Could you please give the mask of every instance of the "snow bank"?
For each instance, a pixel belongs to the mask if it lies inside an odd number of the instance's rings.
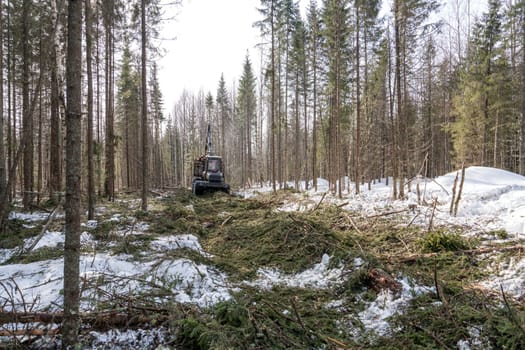
[[[413,223],[427,226],[432,216],[435,225],[462,225],[471,228],[473,234],[499,230],[504,230],[517,238],[525,238],[525,177],[508,171],[494,168],[473,166],[466,169],[461,201],[456,218],[450,215],[449,211],[454,181],[458,172],[454,172],[432,179],[417,178],[412,181],[411,192],[407,192],[407,200],[392,200],[392,193],[391,180],[389,186],[385,186],[385,181],[372,184],[369,191],[368,184],[360,185],[361,192],[358,196],[354,194],[355,184],[344,179],[351,191],[346,190],[341,199],[334,196],[329,192],[329,184],[327,180],[318,179],[318,188],[316,192],[310,185],[305,197],[290,195],[290,200],[286,201],[279,210],[286,211],[308,211],[317,205],[323,196],[323,203],[344,204],[344,208],[351,211],[356,211],[365,216],[380,214],[389,211],[399,211],[406,210],[407,220],[418,214]],[[428,204],[417,206],[416,213],[408,213],[408,204],[418,204],[418,198]],[[256,192],[266,192],[271,191],[271,186],[247,191],[246,195],[251,196]],[[435,200],[437,204],[436,211],[432,212],[431,205]],[[421,197],[417,197],[416,188],[418,181]],[[304,182],[299,186],[304,189]]]

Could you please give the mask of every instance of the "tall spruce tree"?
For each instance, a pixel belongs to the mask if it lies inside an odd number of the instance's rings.
[[[467,58],[467,63],[461,77],[460,88],[461,94],[457,95],[454,101],[454,107],[457,117],[451,128],[455,151],[458,162],[464,162],[468,165],[476,164],[486,166],[503,166],[505,155],[510,152],[504,142],[510,138],[509,133],[519,132],[518,125],[512,119],[512,113],[508,113],[512,102],[510,69],[503,50],[502,39],[502,22],[501,3],[497,0],[490,0],[487,12],[483,14],[482,18],[475,24]]]
[[[348,107],[346,99],[349,87],[349,65],[350,59],[349,34],[349,9],[345,0],[324,0],[323,21],[325,25],[323,32],[325,53],[328,67],[327,78],[328,120],[328,141],[327,145],[328,165],[328,177],[332,192],[342,196],[342,181],[345,168],[343,146],[345,138],[343,127],[348,116]]]
[[[140,158],[140,152],[137,140],[140,140],[140,76],[134,65],[134,58],[131,52],[129,39],[125,36],[122,56],[121,69],[117,86],[117,95],[116,114],[118,122],[118,130],[120,135],[122,135],[122,149],[123,154],[120,158],[121,160],[122,184],[127,188],[133,190],[139,189],[139,164],[137,163]]]
[[[219,145],[220,145],[219,152],[225,160],[225,164],[228,164],[228,158],[227,160],[228,153],[226,148],[228,133],[231,127],[231,115],[232,111],[230,101],[230,97],[228,91],[226,87],[226,82],[222,73],[218,84],[216,100],[216,105],[218,116],[219,128],[220,132]]]
[[[242,166],[246,174],[243,178],[242,185],[246,184],[251,185],[253,178],[253,174],[252,135],[254,122],[256,121],[256,109],[257,105],[256,92],[256,80],[252,69],[252,65],[249,57],[247,53],[244,63],[242,75],[239,82],[237,98],[237,111],[239,120],[243,127],[243,132],[242,137],[244,141],[244,148],[242,151],[245,156],[245,161]]]

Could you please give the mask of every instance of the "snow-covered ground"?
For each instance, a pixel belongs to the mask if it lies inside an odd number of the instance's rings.
[[[465,173],[465,178],[457,215],[452,217],[449,212],[456,175],[461,179],[460,171],[447,174],[434,179],[419,178],[412,181],[411,191],[408,191],[406,200],[392,200],[392,186],[385,186],[385,181],[373,183],[370,191],[367,184],[360,185],[360,195],[354,195],[355,184],[351,183],[347,186],[350,190],[343,191],[343,199],[331,195],[322,196],[330,189],[327,181],[323,179],[318,179],[318,190],[314,191],[310,182],[309,190],[304,192],[303,200],[294,199],[285,203],[280,210],[287,211],[308,210],[315,206],[323,198],[323,203],[330,202],[337,204],[346,203],[344,208],[352,211],[356,211],[364,215],[374,215],[392,211],[406,210],[411,221],[416,216],[414,222],[423,225],[427,224],[432,216],[434,225],[459,225],[471,228],[471,232],[480,234],[498,230],[503,230],[517,238],[525,238],[525,177],[520,175],[496,168],[478,167],[468,167]],[[242,195],[249,197],[257,193],[268,192],[272,189],[268,186],[261,188],[255,188],[245,191]],[[433,213],[431,204],[436,202],[436,208]],[[417,188],[419,183],[420,195],[418,201]],[[305,189],[305,183],[300,183],[301,190]],[[286,185],[293,188],[293,181]],[[455,191],[459,191],[459,182]]]
[[[407,200],[391,200],[391,187],[381,183],[373,184],[371,191],[363,184],[360,195],[346,193],[342,199],[326,194],[329,184],[320,178],[317,193],[312,190],[305,191],[286,202],[279,210],[305,210],[316,206],[320,201],[344,204],[344,208],[367,216],[406,210],[402,213],[411,224],[428,225],[432,217],[434,225],[461,225],[467,228],[469,234],[485,238],[490,236],[489,232],[505,230],[509,239],[525,239],[525,177],[495,168],[469,167],[466,172],[462,195],[457,216],[451,216],[449,212],[453,186],[457,172],[451,173],[432,180],[419,179],[420,197],[416,193],[416,179],[412,184]],[[109,294],[145,290],[157,284],[168,285],[179,303],[190,303],[205,307],[231,298],[231,292],[237,287],[228,281],[228,276],[214,268],[185,259],[166,259],[162,252],[182,248],[191,249],[207,257],[196,236],[186,234],[157,239],[149,244],[153,251],[146,262],[137,262],[133,257],[125,255],[112,255],[102,252],[82,255],[80,269],[83,281],[95,281],[103,277],[107,283],[101,287]],[[0,304],[6,310],[22,310],[25,305],[31,304],[31,311],[60,309],[62,304],[63,264],[61,258],[25,264],[0,265]],[[341,267],[329,268],[329,255],[319,256],[319,263],[307,270],[295,275],[289,275],[276,270],[262,269],[258,270],[258,278],[249,284],[268,289],[277,284],[299,287],[325,288],[341,282],[345,274]],[[387,317],[401,310],[414,295],[431,291],[429,287],[415,285],[401,275],[398,279],[402,286],[402,292],[395,296],[385,290],[358,315],[364,326],[381,334],[389,329]],[[499,291],[501,285],[507,294],[517,298],[523,298],[525,288],[525,259],[515,259],[509,262],[495,263],[493,267],[493,277],[480,283],[485,287]],[[63,245],[64,237],[62,232],[46,232],[34,249]],[[83,290],[83,310],[89,310],[92,305],[89,300],[97,294],[93,285],[88,283]],[[48,216],[41,213],[30,214],[13,213],[11,217],[20,219],[30,223],[45,220]],[[14,249],[4,249],[0,248],[0,264],[18,252]],[[267,187],[251,189],[241,193],[246,197],[271,190]],[[82,238],[84,245],[94,246],[93,238],[87,233],[83,233]],[[139,222],[133,229],[133,234],[140,234],[149,228]],[[86,222],[85,227],[96,227],[97,221]],[[356,258],[354,265],[357,269],[363,262]],[[121,217],[117,215],[109,220],[120,221]],[[32,241],[28,240],[25,245],[31,245]],[[107,335],[93,335],[102,338]],[[433,211],[431,203],[436,203]]]

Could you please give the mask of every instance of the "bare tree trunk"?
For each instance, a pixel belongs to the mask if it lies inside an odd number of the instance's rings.
[[[525,46],[525,19],[521,18],[522,33],[522,60],[521,73],[522,77],[521,106],[521,122],[520,145],[519,173],[525,176],[525,49],[523,49]]]
[[[148,177],[148,136],[147,109],[148,105],[147,96],[147,43],[146,20],[146,0],[141,0],[141,28],[142,64],[142,199],[141,207],[143,211],[147,211]]]
[[[100,37],[99,18],[97,15],[95,38],[96,48],[95,64],[96,70],[96,81],[97,91],[96,98],[97,114],[96,112],[97,120],[97,130],[96,134],[97,144],[98,148],[96,153],[97,163],[97,173],[96,180],[97,186],[97,191],[100,196],[103,191],[102,186],[102,153],[100,149],[101,145],[102,134],[101,121],[101,96],[100,92],[101,88],[100,79],[99,69],[100,65],[100,47],[99,43]]]
[[[3,99],[4,91],[3,86],[4,76],[3,72],[4,70],[3,59],[0,59],[0,96],[3,96],[0,99],[0,140],[3,140],[0,143],[0,212],[4,212],[4,211],[7,206],[7,184],[6,163],[6,159],[4,143],[4,108]],[[3,50],[3,46],[4,42],[3,37],[3,32],[4,31],[0,30],[0,57],[4,58]],[[0,6],[0,28],[3,28],[3,8],[4,7]],[[3,223],[0,222],[0,228],[3,228]]]
[[[318,175],[317,158],[317,43],[317,32],[314,33],[314,38],[312,38],[313,48],[312,58],[313,80],[313,90],[312,94],[313,102],[312,108],[313,110],[312,133],[312,159],[311,164],[312,168],[313,186],[315,191],[317,191],[318,187],[317,179]]]
[[[92,64],[92,16],[90,4],[90,0],[85,0],[86,49],[87,81],[88,86],[87,93],[87,136],[86,134],[87,152],[87,199],[88,219],[91,220],[94,218],[95,194],[94,177],[93,146],[93,87]]]
[[[276,168],[275,145],[275,134],[276,130],[275,119],[275,90],[276,86],[275,81],[275,25],[274,20],[275,2],[272,0],[270,17],[271,19],[271,92],[270,131],[270,143],[271,175],[272,189],[275,194],[276,190]]]
[[[66,154],[66,187],[65,220],[64,272],[64,318],[62,327],[63,341],[62,347],[65,349],[69,347],[74,348],[78,347],[79,316],[79,301],[80,297],[79,282],[80,234],[80,204],[81,152],[81,89],[82,57],[81,49],[82,19],[82,0],[69,0],[68,16],[67,56],[66,77],[67,81]]]
[[[356,54],[356,127],[355,136],[354,159],[355,194],[360,194],[360,179],[361,175],[360,170],[361,137],[361,112],[360,79],[360,20],[359,5],[356,5],[356,48],[355,46]]]
[[[106,49],[105,66],[106,82],[106,125],[105,160],[105,181],[104,185],[105,195],[109,201],[113,201],[115,198],[115,141],[114,126],[113,103],[113,55],[114,47],[112,36],[113,38],[113,21],[112,14],[113,10],[112,9],[105,12]]]
[[[57,37],[59,9],[57,7],[57,3],[52,1],[54,21],[51,37],[52,42],[50,70],[50,85],[51,89],[50,104],[50,133],[49,140],[50,144],[49,157],[49,197],[58,201],[57,194],[62,188],[62,151],[61,142],[62,138],[60,114],[59,74],[58,72],[60,61],[58,57],[59,46]]]
[[[33,183],[33,135],[33,117],[30,113],[29,102],[30,70],[29,23],[31,0],[24,0],[23,5],[23,29],[23,49],[22,78],[22,98],[23,120],[23,195],[23,204],[25,209],[28,209],[32,201]]]
[[[401,135],[404,123],[400,121],[404,120],[403,111],[404,113],[403,106],[401,84],[401,51],[402,53],[401,44],[401,9],[400,0],[394,0],[395,24],[395,59],[396,57],[395,66],[395,83],[397,110],[397,120],[398,118],[397,128],[393,128],[397,142],[394,142],[393,146],[395,149],[395,165],[396,169],[394,170],[399,176],[399,192],[398,196],[402,198],[404,195],[403,173],[402,169],[403,163],[402,158],[402,152],[399,145],[403,142]],[[395,185],[395,179],[394,181],[394,187]]]

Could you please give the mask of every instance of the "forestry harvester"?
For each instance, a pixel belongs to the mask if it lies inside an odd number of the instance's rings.
[[[230,186],[225,182],[222,158],[212,153],[211,132],[210,126],[208,123],[207,136],[205,150],[205,154],[194,160],[193,167],[193,173],[192,192],[196,195],[200,195],[209,192],[222,191],[229,194]]]

